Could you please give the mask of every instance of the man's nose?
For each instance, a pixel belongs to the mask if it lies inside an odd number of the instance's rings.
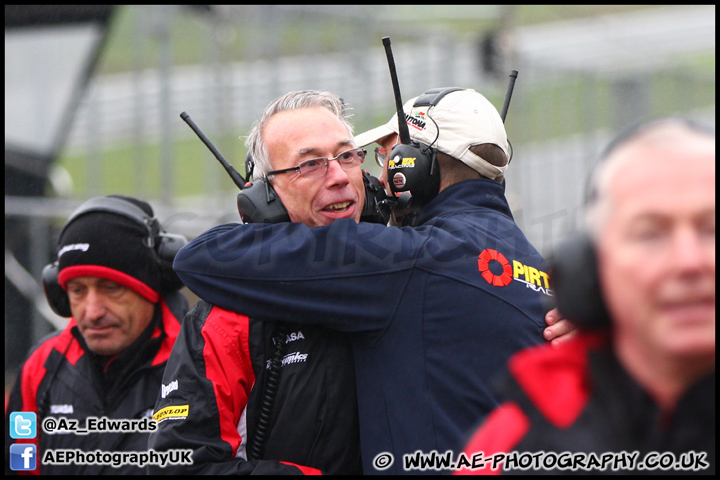
[[[715,261],[714,248],[714,244],[704,240],[702,234],[693,228],[688,227],[678,229],[672,240],[672,250],[668,260],[678,269],[687,274],[702,272],[713,266]]]
[[[342,168],[338,160],[332,159],[328,161],[328,170],[326,174],[326,184],[329,186],[339,185],[343,185],[349,183],[348,171]],[[353,168],[359,168],[358,166]]]
[[[86,302],[85,315],[87,319],[92,321],[97,320],[103,317],[107,311],[103,297],[95,288],[89,288],[86,298]]]

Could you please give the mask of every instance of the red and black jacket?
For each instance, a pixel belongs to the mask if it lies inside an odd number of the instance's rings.
[[[83,428],[87,417],[106,417],[110,419],[138,419],[150,416],[159,392],[164,368],[180,329],[182,319],[188,310],[188,301],[177,291],[167,295],[158,302],[152,322],[138,339],[119,355],[111,358],[98,357],[88,350],[73,317],[63,330],[53,332],[32,348],[18,375],[6,407],[6,473],[10,473],[8,453],[10,443],[33,443],[38,446],[38,459],[42,459],[43,452],[50,449],[78,449],[84,451],[146,451],[149,433],[139,432],[90,433],[86,435],[68,434],[44,434],[40,425],[44,417],[76,419]],[[116,467],[97,465],[44,465],[38,460],[38,468],[30,473],[55,474],[142,474],[144,470],[132,465]],[[9,414],[16,411],[35,412],[38,419],[37,438],[24,440],[10,438],[9,431]]]
[[[651,452],[672,452],[676,458],[687,451],[706,452],[709,469],[682,473],[715,473],[715,374],[711,374],[697,383],[683,396],[671,416],[663,415],[654,401],[626,372],[613,353],[606,336],[585,334],[557,348],[547,346],[532,347],[513,356],[508,364],[509,373],[498,389],[501,403],[474,434],[464,449],[465,456],[470,459],[480,451],[486,459],[497,453],[575,452],[600,456],[604,453],[639,452],[638,461]],[[516,469],[509,472],[501,468],[493,470],[489,461],[483,469],[462,469],[455,474],[526,474],[532,471]],[[601,473],[597,470],[541,470],[542,474],[619,473],[610,467]],[[673,473],[656,469],[636,473]]]
[[[149,448],[159,451],[174,449],[192,449],[193,465],[166,469],[151,467],[149,473],[238,474],[361,474],[361,466],[356,392],[352,353],[348,340],[338,333],[319,327],[283,322],[281,359],[276,393],[266,396],[270,361],[276,351],[277,323],[263,322],[199,301],[187,316],[167,366],[163,382],[163,394],[158,399],[155,410],[159,428],[150,435]],[[272,398],[262,456],[253,459],[253,447],[258,435],[258,423],[263,405]]]

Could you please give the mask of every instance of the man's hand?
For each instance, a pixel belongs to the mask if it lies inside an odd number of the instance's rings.
[[[544,328],[543,335],[545,340],[550,342],[554,347],[574,337],[577,333],[577,327],[568,320],[561,317],[557,308],[556,308],[546,313],[545,320],[548,327]]]

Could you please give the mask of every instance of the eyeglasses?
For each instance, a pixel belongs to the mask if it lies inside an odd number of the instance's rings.
[[[376,163],[381,167],[384,167],[385,162],[389,153],[388,149],[381,147],[376,147],[374,150]]]
[[[363,163],[367,152],[362,149],[350,149],[339,154],[333,158],[322,157],[310,159],[299,163],[297,166],[285,169],[272,171],[267,173],[267,178],[280,174],[294,172],[298,172],[302,177],[311,178],[322,177],[327,173],[330,161],[337,160],[340,166],[345,170],[349,170]]]
[[[388,153],[387,149],[386,149],[382,147],[376,147],[374,150],[376,163],[381,167],[384,167],[384,164],[387,158]]]

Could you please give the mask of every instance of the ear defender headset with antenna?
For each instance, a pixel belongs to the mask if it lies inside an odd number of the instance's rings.
[[[391,191],[398,197],[398,208],[407,211],[416,211],[424,206],[439,194],[440,174],[437,159],[437,149],[431,145],[427,145],[411,140],[403,111],[402,119],[399,123],[399,137],[401,143],[395,146],[388,158],[388,177]],[[449,93],[463,89],[455,87],[428,90],[414,101],[413,107],[428,107],[427,114],[428,119],[434,122],[430,113],[432,108],[439,103],[441,99]]]
[[[110,196],[90,199],[84,203],[71,214],[57,238],[61,239],[68,226],[83,215],[94,212],[114,213],[129,219],[146,229],[147,235],[143,241],[144,246],[152,250],[153,256],[159,267],[161,278],[161,294],[171,292],[180,289],[183,285],[172,268],[173,259],[179,250],[187,243],[187,239],[181,235],[165,233],[158,219],[149,215],[141,208],[130,202],[119,197]],[[59,269],[59,260],[45,266],[42,273],[43,289],[50,306],[55,313],[64,317],[72,317],[67,293],[61,286],[58,279]]]
[[[466,90],[458,87],[436,88],[426,91],[416,99],[412,107],[427,107],[427,118],[436,125],[437,136],[430,146],[411,139],[407,124],[408,118],[403,109],[397,74],[389,37],[383,37],[382,41],[386,52],[395,98],[398,121],[398,135],[400,143],[393,148],[388,157],[388,180],[390,189],[396,198],[386,201],[404,213],[403,225],[414,225],[419,210],[438,195],[440,186],[440,174],[437,158],[438,150],[433,147],[440,134],[439,128],[432,118],[431,111],[449,93]],[[510,84],[507,92],[501,117],[504,123],[517,71],[512,71]]]

